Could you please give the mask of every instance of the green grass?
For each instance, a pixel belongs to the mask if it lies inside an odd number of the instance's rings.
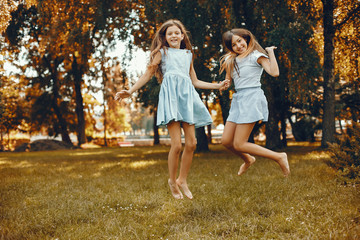
[[[336,179],[334,172],[322,161],[329,157],[325,152],[319,151],[316,146],[294,145],[287,148],[292,174],[288,179],[283,178],[280,168],[273,161],[261,158],[241,177],[235,175],[242,161],[219,145],[210,145],[211,152],[195,155],[188,181],[189,186],[193,193],[194,199],[175,200],[171,195],[167,183],[168,174],[167,161],[168,146],[125,148],[109,148],[45,152],[15,153],[0,153],[0,239],[172,239],[358,239],[360,235],[360,196],[358,187],[341,185]]]

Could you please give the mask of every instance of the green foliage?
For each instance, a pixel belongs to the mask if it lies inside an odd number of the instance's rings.
[[[27,102],[21,97],[20,88],[20,84],[14,79],[10,77],[4,77],[3,80],[0,90],[1,103],[0,106],[0,131],[9,133],[9,131],[16,130],[22,130],[22,124],[24,119],[26,119],[26,106]]]
[[[100,63],[104,65],[104,59],[94,58],[94,53],[112,46],[117,39],[126,39],[128,32],[130,8],[130,2],[121,0],[110,1],[110,0],[74,2],[56,0],[54,1],[38,1],[36,5],[29,8],[23,4],[19,4],[12,14],[12,18],[4,35],[8,48],[1,46],[0,50],[9,53],[13,52],[18,54],[13,61],[6,59],[11,65],[16,65],[24,78],[28,80],[26,85],[27,91],[23,92],[31,105],[36,107],[32,112],[46,111],[48,118],[44,120],[37,118],[31,118],[40,121],[48,128],[48,132],[55,135],[60,132],[62,136],[68,135],[67,129],[71,131],[77,131],[80,143],[84,141],[85,130],[84,107],[84,100],[82,95],[84,86],[83,82],[86,74],[90,81],[96,82],[99,77],[91,75],[90,67]],[[48,93],[53,96],[51,107],[35,106],[44,99],[36,99]],[[76,122],[77,127],[72,129],[73,118]],[[40,127],[36,122],[30,122],[33,126]],[[16,61],[24,63],[22,65],[16,64]],[[77,108],[71,107],[75,104]],[[71,112],[65,116],[61,115]]]
[[[353,123],[353,125],[347,128],[347,134],[342,137],[344,138],[338,138],[336,143],[330,144],[331,159],[326,163],[336,170],[337,170],[338,174],[346,184],[351,182],[360,183],[360,123]]]
[[[155,77],[151,77],[153,78],[144,86],[138,91],[137,102],[141,102],[143,107],[146,108],[150,108],[151,112],[155,109],[158,103],[158,98],[160,89],[160,85]]]
[[[360,85],[360,78],[354,79],[354,82],[344,83],[338,90],[338,94],[340,95],[340,103],[342,104],[341,115],[343,115],[345,119],[351,118],[353,121],[357,121],[360,117],[360,91],[359,93]]]

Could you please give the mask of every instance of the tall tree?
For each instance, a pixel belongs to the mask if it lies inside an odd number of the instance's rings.
[[[65,66],[68,67],[68,75],[73,83],[74,96],[76,105],[75,110],[77,117],[77,136],[79,145],[85,142],[85,129],[84,106],[82,94],[82,90],[84,82],[83,78],[85,74],[89,69],[89,60],[100,40],[105,35],[110,39],[114,39],[114,32],[115,26],[118,30],[126,26],[126,16],[130,11],[128,1],[105,1],[91,0],[80,2],[71,2],[58,0],[50,4],[45,1],[40,3],[38,7],[41,16],[47,14],[55,9],[56,14],[50,23],[55,27],[48,34],[58,50],[60,48],[65,55]],[[126,30],[120,34],[126,35]]]
[[[324,70],[323,75],[324,81],[323,85],[324,89],[323,120],[322,134],[323,134],[321,143],[322,147],[327,147],[328,143],[334,142],[335,138],[335,86],[334,63],[334,39],[335,35],[334,16],[334,0],[322,0],[323,4],[323,22],[324,28],[323,32],[324,38]]]
[[[64,117],[64,113],[61,109],[61,105],[65,106],[63,100],[65,96],[61,92],[62,79],[61,77],[62,73],[60,65],[63,63],[64,57],[51,51],[51,46],[42,45],[43,54],[39,49],[41,45],[42,32],[44,27],[38,17],[37,9],[33,6],[29,8],[21,4],[12,14],[12,19],[7,29],[6,34],[8,40],[10,44],[9,49],[17,53],[18,58],[22,57],[24,53],[19,51],[20,47],[25,47],[27,51],[28,62],[25,67],[19,66],[23,76],[27,75],[26,71],[30,68],[34,70],[31,77],[27,77],[29,86],[32,88],[27,90],[27,97],[33,104],[32,118],[34,129],[38,130],[45,125],[48,125],[50,131],[56,135],[60,133],[63,141],[71,143],[67,123]],[[44,102],[50,103],[50,107],[45,107]],[[50,116],[44,120],[44,114]],[[47,94],[50,89],[51,94]],[[57,117],[52,117],[53,113]],[[42,116],[37,116],[38,113]]]
[[[335,39],[336,35],[341,35],[338,33],[342,28],[342,27],[351,21],[355,21],[359,22],[360,4],[352,1],[348,3],[342,3],[341,1],[329,0],[322,0],[323,6],[323,25],[324,47],[324,70],[323,75],[324,81],[323,85],[324,89],[323,120],[323,126],[321,146],[323,147],[327,147],[329,143],[333,143],[335,140],[335,93],[336,88],[335,67]],[[335,18],[335,12],[336,10],[336,17]]]
[[[60,89],[64,89],[71,93],[76,105],[75,110],[77,117],[77,133],[79,145],[85,142],[85,127],[84,106],[82,92],[84,85],[84,77],[89,70],[89,60],[96,49],[102,41],[105,35],[107,42],[113,42],[116,38],[125,39],[128,33],[126,28],[129,23],[128,15],[131,13],[131,3],[125,0],[109,1],[90,0],[79,2],[71,2],[63,0],[55,0],[53,1],[38,1],[35,8],[36,12],[36,16],[31,21],[36,24],[29,26],[38,29],[36,38],[40,40],[36,46],[40,57],[47,56],[52,56],[51,64],[55,58],[59,60],[59,65],[53,67],[53,69],[62,73],[58,76],[61,78]],[[29,37],[29,31],[22,31],[23,37]],[[24,21],[20,17],[19,22]]]

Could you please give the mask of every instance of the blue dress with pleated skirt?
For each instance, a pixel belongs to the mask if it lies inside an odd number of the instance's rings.
[[[163,82],[162,80],[159,96],[159,100],[157,112],[157,126],[166,125],[172,121],[176,121],[185,122],[195,126],[196,128],[208,125],[212,123],[212,120],[209,112],[200,98],[192,83],[189,73],[192,59],[192,52],[186,49],[167,48],[165,52],[162,48],[160,51],[162,55],[161,66],[163,77]]]

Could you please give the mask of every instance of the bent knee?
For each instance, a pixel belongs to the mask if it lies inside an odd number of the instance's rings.
[[[221,143],[224,147],[228,148],[231,148],[233,146],[233,142],[225,138],[223,138],[221,139]]]
[[[171,150],[177,153],[180,153],[182,148],[182,146],[181,142],[177,142],[175,143],[171,143]]]
[[[242,143],[238,143],[234,142],[233,146],[235,150],[240,152],[244,152],[245,148],[245,145]]]
[[[195,151],[196,149],[197,142],[196,139],[195,140],[189,141],[185,143],[185,148],[189,151]]]

